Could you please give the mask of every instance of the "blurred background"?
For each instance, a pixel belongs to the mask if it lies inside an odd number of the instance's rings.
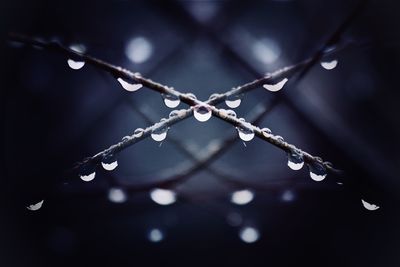
[[[191,118],[173,126],[162,144],[149,138],[128,148],[118,155],[119,166],[112,172],[98,167],[94,181],[85,182],[69,172],[75,163],[108,147],[138,128],[144,128],[168,116],[172,109],[165,106],[160,95],[145,88],[133,93],[124,90],[113,76],[87,64],[80,70],[71,70],[64,55],[4,40],[2,44],[3,143],[4,147],[0,255],[1,266],[68,266],[72,265],[147,266],[191,265],[255,266],[400,266],[400,219],[397,204],[400,183],[397,168],[400,163],[398,137],[400,133],[398,76],[400,43],[398,5],[396,1],[367,1],[364,7],[358,8],[359,1],[274,0],[256,1],[87,1],[17,1],[1,4],[1,19],[5,40],[10,32],[22,33],[46,41],[56,41],[66,46],[79,46],[89,54],[185,92],[192,92],[201,100],[207,100],[212,93],[222,92],[314,55],[349,16],[353,18],[344,27],[338,45],[350,44],[325,61],[337,60],[337,66],[331,70],[324,69],[318,61],[299,81],[290,82],[278,93],[272,94],[261,87],[244,95],[240,106],[234,109],[239,117],[251,119],[261,105],[268,107],[276,97],[278,102],[259,122],[259,127],[267,127],[290,143],[330,162],[347,173],[343,181],[330,173],[322,183],[311,180],[306,167],[296,172],[287,167],[287,157],[284,152],[256,138],[245,144],[238,138],[210,164],[163,191],[130,190],[135,187],[178,176],[183,168],[195,164],[188,154],[197,155],[215,147],[218,141],[238,135],[235,127],[215,118],[203,123]],[[364,208],[361,199],[381,207],[372,212]],[[32,211],[25,207],[45,200],[40,210]],[[182,102],[177,109],[186,108]]]

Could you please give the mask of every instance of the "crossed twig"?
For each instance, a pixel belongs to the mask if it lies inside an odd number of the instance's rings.
[[[169,118],[156,123],[144,129],[129,136],[125,136],[121,141],[115,144],[91,157],[85,159],[78,165],[98,165],[106,156],[115,155],[124,149],[148,137],[155,131],[167,128],[193,115],[193,111],[201,109],[205,112],[211,112],[216,117],[240,129],[254,133],[259,138],[264,140],[288,153],[295,153],[302,157],[307,164],[317,164],[328,171],[335,172],[340,172],[329,163],[304,151],[285,141],[281,137],[243,120],[231,115],[232,113],[226,110],[217,108],[216,105],[231,97],[237,96],[264,85],[272,85],[283,79],[289,79],[300,70],[309,68],[315,61],[315,57],[311,57],[303,61],[291,66],[285,67],[258,79],[231,89],[221,94],[214,94],[206,101],[200,101],[192,93],[184,93],[162,84],[153,81],[141,75],[111,64],[91,56],[80,53],[54,42],[48,42],[36,40],[32,38],[12,33],[9,37],[13,40],[44,48],[62,53],[71,58],[78,61],[83,61],[108,72],[118,79],[122,79],[126,83],[133,83],[142,85],[161,94],[175,98],[190,106],[188,109],[176,110],[172,111]],[[173,180],[180,179],[205,166],[215,156],[210,155],[200,160],[196,166],[187,170]],[[331,54],[341,49],[337,48],[328,52],[320,51],[317,53],[318,59],[327,54]],[[160,186],[167,186],[172,180],[165,180]],[[213,153],[220,154],[219,149]]]

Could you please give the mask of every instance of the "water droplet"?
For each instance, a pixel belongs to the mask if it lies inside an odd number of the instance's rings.
[[[162,94],[162,96],[164,100],[165,105],[170,108],[174,108],[178,106],[180,104],[180,100],[178,96],[167,94]]]
[[[331,70],[335,68],[337,66],[338,62],[338,60],[333,60],[331,61],[321,61],[321,63],[320,63],[323,68],[327,70]]]
[[[262,134],[266,137],[270,137],[272,135],[272,131],[268,128],[262,128],[261,130]]]
[[[97,173],[94,172],[92,173],[91,173],[87,175],[80,175],[80,177],[82,180],[87,182],[91,181],[95,178],[95,174]]]
[[[288,153],[288,164],[287,162],[288,167],[292,169],[293,170],[299,170],[303,167],[304,163],[303,157],[301,153],[294,151],[292,151]]]
[[[251,191],[247,189],[243,190],[241,190],[233,192],[231,196],[231,202],[238,205],[244,205],[249,203],[252,201],[254,197],[254,193]]]
[[[243,227],[239,232],[239,236],[242,241],[246,243],[252,243],[256,242],[259,238],[259,234],[258,230],[252,227]]]
[[[208,106],[202,105],[198,105],[194,107],[194,116],[198,121],[203,122],[204,122],[210,119],[212,115],[211,107],[210,109]]]
[[[368,210],[373,211],[379,209],[380,207],[374,204],[371,204],[362,199],[361,200],[364,207],[365,208]]]
[[[109,155],[105,155],[101,163],[102,166],[105,170],[110,171],[114,170],[118,165],[118,161],[116,159],[114,155],[110,154]]]
[[[170,112],[169,117],[170,118],[179,116],[179,111],[178,110],[174,110]]]
[[[138,128],[134,130],[134,134],[132,135],[136,138],[139,138],[143,135],[144,131],[144,129],[142,128]]]
[[[236,108],[240,106],[241,102],[241,96],[239,95],[232,95],[234,96],[230,96],[226,98],[225,103],[229,108]]]
[[[154,243],[162,241],[164,239],[164,235],[162,231],[160,229],[154,228],[149,231],[148,236],[149,241],[154,242]]]
[[[95,177],[96,173],[95,170],[95,166],[91,165],[93,164],[87,163],[89,164],[83,164],[85,165],[81,166],[80,174],[79,175],[82,180],[86,182],[92,181]]]
[[[276,137],[275,135],[275,139],[281,142],[284,142],[284,138],[281,136],[277,135]]]
[[[26,207],[28,210],[35,211],[40,209],[41,208],[44,201],[45,200],[41,200],[41,201],[35,204],[30,205]]]
[[[272,92],[276,92],[280,90],[281,90],[288,80],[289,79],[285,78],[283,79],[279,82],[274,84],[264,84],[263,87],[268,90]]]
[[[235,117],[236,119],[237,116],[235,111],[231,110],[227,110],[227,116]]]
[[[70,68],[75,70],[79,70],[80,69],[85,65],[85,61],[75,61],[71,59],[68,59],[67,62]]]
[[[142,89],[142,84],[138,83],[130,83],[121,78],[118,78],[117,80],[121,85],[124,89],[130,92],[133,92],[139,90],[141,87]]]
[[[130,140],[131,138],[131,136],[124,136],[123,138],[122,136],[122,141],[125,142]]]
[[[254,131],[252,128],[251,124],[250,124],[246,122],[242,122],[242,124],[238,126],[237,125],[238,134],[241,140],[245,141],[249,141],[253,139],[255,135]]]
[[[313,162],[309,164],[308,163],[308,167],[310,172],[310,177],[315,181],[322,181],[326,176],[327,175],[325,167],[320,163],[316,161]]]
[[[150,196],[153,201],[160,205],[169,205],[174,203],[175,201],[176,203],[176,194],[175,192],[171,190],[163,189],[155,188],[157,189],[153,189],[150,193]]]
[[[110,201],[114,203],[122,203],[126,201],[127,199],[127,197],[125,191],[120,188],[110,188],[108,193],[108,197],[109,201]]]
[[[164,140],[166,138],[169,127],[161,124],[161,125],[157,127],[152,131],[151,135],[152,139],[159,142]]]

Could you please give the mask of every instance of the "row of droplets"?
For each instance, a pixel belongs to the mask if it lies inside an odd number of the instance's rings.
[[[132,92],[136,91],[143,87],[143,85],[139,83],[135,83],[129,82],[120,77],[116,79],[126,91]],[[169,94],[162,94],[163,99],[166,106],[170,108],[175,108],[180,104],[180,100],[178,96]],[[276,92],[281,90],[287,82],[289,78],[284,78],[277,83],[271,84],[264,84],[263,87],[268,90],[272,92]],[[226,105],[231,108],[235,108],[239,107],[241,103],[241,99],[242,95],[233,95],[227,97],[225,101]],[[70,58],[67,61],[68,64],[72,69],[77,70],[81,69],[85,65],[85,61],[79,60],[74,60]],[[327,70],[331,70],[335,68],[339,61],[335,59],[331,61],[321,61],[320,63],[323,68]],[[86,46],[79,44],[70,45],[70,49],[81,54],[86,53]],[[200,117],[199,121],[206,121],[207,116]],[[196,98],[193,94],[189,94],[195,99]],[[211,100],[216,94],[215,94],[210,97]],[[204,107],[201,108],[204,109]]]

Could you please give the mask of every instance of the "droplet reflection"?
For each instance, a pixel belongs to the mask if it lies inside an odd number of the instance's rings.
[[[157,188],[158,189],[154,189],[150,192],[150,196],[152,200],[156,203],[160,205],[169,205],[174,203],[175,201],[176,203],[176,194],[174,191],[165,189],[161,189]]]
[[[108,194],[108,198],[111,202],[116,203],[122,203],[126,201],[127,199],[127,197],[125,191],[120,188],[110,188]]]
[[[238,205],[244,205],[249,203],[252,201],[254,197],[254,193],[251,191],[246,189],[244,190],[236,191],[232,193],[231,198],[231,202]]]
[[[160,229],[154,228],[149,231],[148,236],[149,241],[152,242],[156,243],[162,241],[164,239],[164,235],[162,231]]]
[[[259,234],[258,230],[252,227],[243,227],[239,232],[239,236],[242,241],[246,243],[252,243],[256,242],[259,238]]]

